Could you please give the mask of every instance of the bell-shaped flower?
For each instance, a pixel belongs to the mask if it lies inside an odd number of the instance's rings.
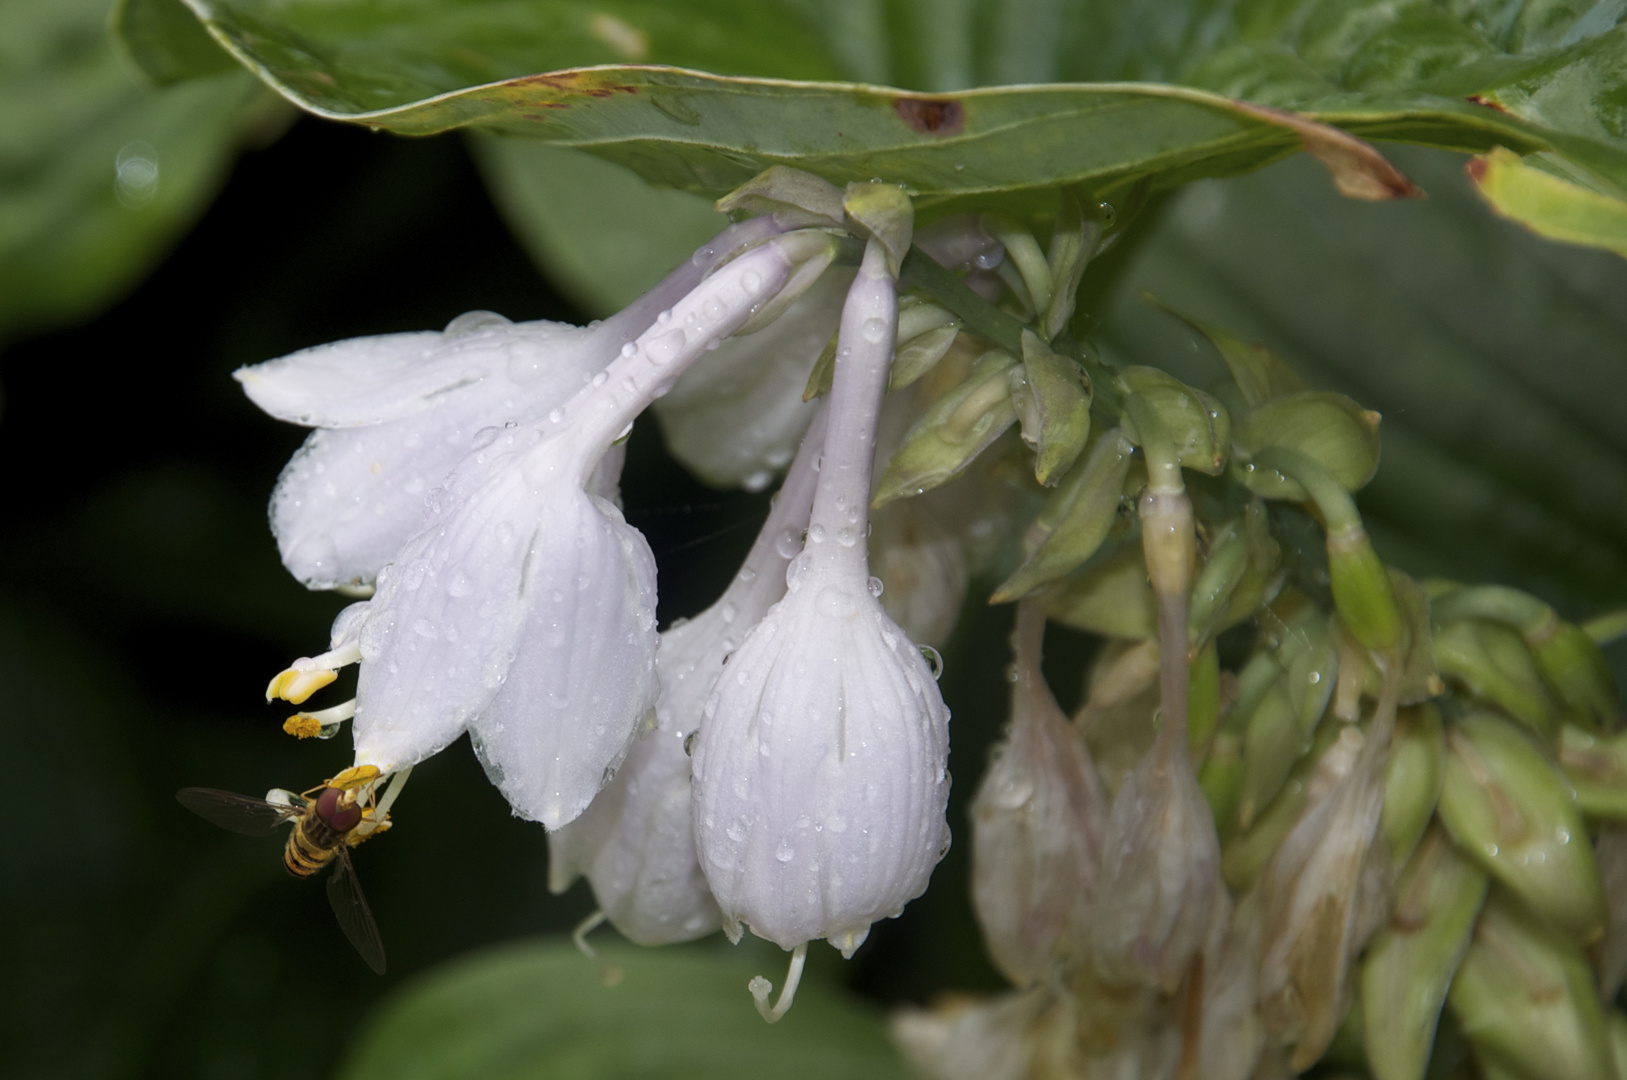
[[[995,964],[1019,988],[1040,982],[1089,942],[1089,925],[1108,807],[1084,743],[1056,702],[1039,667],[1045,617],[1042,603],[1028,599],[1019,606],[1014,652],[1011,722],[971,803],[973,905]]]
[[[587,877],[602,911],[626,938],[651,946],[696,938],[719,928],[721,917],[697,858],[692,821],[690,741],[701,726],[702,713],[720,671],[745,634],[785,592],[785,570],[799,550],[812,505],[817,462],[824,438],[824,412],[819,409],[754,546],[719,601],[691,620],[675,624],[662,634],[656,660],[660,686],[655,728],[636,739],[621,769],[581,816],[550,835],[550,888],[561,893],[579,874]]]
[[[895,915],[926,887],[931,871],[947,848],[948,716],[932,670],[917,649],[882,609],[869,582],[865,545],[874,436],[895,333],[896,289],[881,243],[872,239],[843,310],[824,452],[805,549],[787,571],[788,593],[746,637],[722,671],[694,747],[695,829],[702,865],[732,938],[738,939],[743,927],[794,952],[793,969],[810,940],[823,937],[848,956],[863,942],[874,920]],[[769,987],[753,983],[761,1009]]]
[[[774,238],[727,263],[674,304],[571,399],[539,425],[506,429],[492,444],[467,457],[430,501],[428,523],[404,545],[379,580],[374,599],[346,610],[335,624],[334,652],[290,669],[298,673],[354,659],[363,661],[354,710],[356,762],[390,774],[431,756],[467,729],[486,770],[519,815],[556,828],[577,817],[618,766],[641,718],[656,702],[655,574],[648,545],[611,503],[584,490],[593,471],[613,442],[681,370],[832,256],[834,243],[824,235],[797,233]]]
[[[615,355],[690,290],[721,260],[776,230],[769,218],[730,227],[627,309],[589,328],[542,321],[515,323],[491,312],[471,312],[454,319],[445,330],[381,335],[327,344],[240,370],[235,374],[251,401],[276,418],[316,429],[283,471],[271,501],[270,518],[283,560],[292,574],[313,589],[367,585],[426,520],[426,498],[466,456],[491,446],[507,427],[537,424],[588,384]]]

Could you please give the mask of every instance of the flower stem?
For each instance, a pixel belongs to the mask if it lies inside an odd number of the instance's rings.
[[[888,379],[897,323],[897,286],[887,270],[885,248],[872,240],[843,307],[829,409],[828,427],[809,527],[808,552],[815,553],[813,561],[862,573],[866,563],[866,544],[875,434]]]

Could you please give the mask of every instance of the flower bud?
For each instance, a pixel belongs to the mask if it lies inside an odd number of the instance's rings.
[[[962,324],[952,313],[932,302],[916,297],[906,297],[901,302],[897,345],[889,382],[890,389],[901,389],[912,384],[937,364],[954,344]],[[829,392],[828,373],[819,392]]]
[[[1010,723],[971,802],[973,904],[995,965],[1019,988],[1040,982],[1088,941],[1090,906],[1100,862],[1108,806],[1085,745],[1059,708],[1040,670],[1040,649],[1044,626],[1044,610],[1034,601],[1025,601],[1018,609]]]
[[[995,349],[981,356],[968,379],[954,390],[935,401],[892,456],[878,483],[873,505],[879,508],[892,500],[919,495],[948,481],[962,470],[1016,421],[1005,376],[1017,361],[1007,353]]]
[[[979,223],[984,232],[999,239],[1010,262],[999,267],[1003,271],[1014,263],[1019,276],[1006,278],[1007,283],[1022,303],[1038,317],[1042,317],[1050,307],[1054,286],[1050,266],[1033,235],[1007,214],[986,211],[979,216]]]
[[[1479,1062],[1518,1077],[1541,1077],[1545,1080],[1588,1080],[1615,1075],[1611,1047],[1590,971],[1578,947],[1494,888],[1450,988],[1448,1001]]]
[[[1446,994],[1470,941],[1486,892],[1487,877],[1456,850],[1442,831],[1435,829],[1428,835],[1397,881],[1395,909],[1387,926],[1372,941],[1363,960],[1360,975],[1366,1054],[1375,1080],[1422,1080],[1426,1072]]]
[[[1157,602],[1148,580],[1141,552],[1135,544],[1125,544],[1097,557],[1081,571],[1066,579],[1048,599],[1048,611],[1052,618],[1074,628],[1115,637],[1140,639],[1155,638],[1157,629]]]
[[[894,1013],[890,1025],[891,1036],[908,1060],[927,1080],[1029,1080],[1037,1076],[1065,1076],[1068,1072],[1050,1073],[1035,1071],[1035,1059],[1049,1058],[1051,1046],[1071,1044],[1072,1015],[1076,1009],[1071,998],[1045,986],[1020,993],[1010,993],[982,1001],[954,1000],[932,1009],[906,1008]]]
[[[889,274],[896,280],[900,272],[902,261],[910,248],[913,231],[913,208],[909,197],[900,185],[874,181],[848,183],[843,196],[844,223],[856,237],[877,242],[885,254]]]
[[[1131,365],[1120,372],[1124,382],[1152,406],[1172,438],[1181,465],[1209,475],[1218,475],[1223,469],[1230,446],[1230,419],[1221,404],[1210,395],[1190,387],[1158,368]],[[1134,422],[1126,417],[1124,430],[1127,438],[1138,446],[1143,442]]]
[[[1591,943],[1604,932],[1606,908],[1588,836],[1571,791],[1561,774],[1526,734],[1496,713],[1482,709],[1459,718],[1447,733],[1448,754],[1438,812],[1451,835],[1465,853],[1539,915],[1579,942]]]
[[[1036,452],[1035,477],[1044,486],[1053,486],[1083,451],[1090,431],[1090,381],[1076,362],[1051,350],[1037,335],[1025,330],[1022,337],[1023,362],[1006,373],[1013,405],[1021,425],[1022,439]]]
[[[1210,537],[1204,559],[1193,584],[1189,613],[1189,642],[1194,645],[1208,641],[1213,637],[1222,618],[1228,611],[1233,594],[1249,569],[1250,546],[1244,522],[1239,519],[1226,523]]]
[[[1199,773],[1199,785],[1216,821],[1218,834],[1223,844],[1228,844],[1235,827],[1238,805],[1241,799],[1243,772],[1241,740],[1237,733],[1223,728],[1214,736]],[[1231,884],[1231,876],[1226,871],[1225,850],[1223,846],[1222,868],[1224,878]]]
[[[1087,686],[1088,696],[1073,720],[1087,745],[1109,797],[1116,794],[1126,774],[1140,762],[1152,745],[1157,731],[1154,718],[1158,703],[1161,656],[1158,641],[1108,641],[1092,665]]]
[[[1354,726],[1329,724],[1321,727],[1310,750],[1297,764],[1275,799],[1257,814],[1250,828],[1229,836],[1222,854],[1222,876],[1234,892],[1243,892],[1252,887],[1267,863],[1311,803],[1325,798],[1328,791],[1353,768],[1361,743]]]
[[[1400,710],[1387,766],[1381,828],[1394,865],[1399,868],[1408,859],[1434,814],[1444,778],[1445,738],[1439,710],[1432,702]]]
[[[1071,189],[1063,189],[1060,194],[1060,204],[1049,248],[1047,261],[1052,281],[1052,295],[1041,323],[1046,340],[1053,340],[1066,327],[1074,311],[1077,290],[1084,271],[1102,239],[1103,225],[1099,217],[1086,214],[1078,196]]]
[[[788,593],[747,635],[719,676],[693,750],[696,846],[731,939],[745,926],[790,950],[822,936],[848,956],[864,941],[874,920],[895,915],[922,890],[946,846],[948,714],[926,660],[883,611],[869,587],[864,543],[872,450],[896,322],[896,294],[881,245],[872,240],[844,308],[827,435],[806,547],[787,573]]]
[[[1033,543],[1025,562],[991,595],[991,602],[1000,604],[1024,595],[1067,574],[1095,554],[1116,521],[1124,484],[1134,449],[1116,429],[1097,439],[1089,453],[1068,472],[1029,528],[1025,543]]]
[[[1239,826],[1247,830],[1256,812],[1273,799],[1296,761],[1310,746],[1313,735],[1330,698],[1338,670],[1338,657],[1324,617],[1311,608],[1288,624],[1271,656],[1276,675],[1245,722],[1243,746],[1245,773],[1238,820]]]
[[[1560,708],[1549,694],[1523,638],[1505,626],[1479,619],[1466,619],[1438,627],[1434,635],[1434,650],[1443,674],[1466,687],[1471,694],[1495,704],[1546,738],[1551,737],[1560,721]]]
[[[1379,417],[1342,394],[1316,391],[1302,391],[1274,397],[1253,407],[1237,424],[1234,440],[1242,463],[1234,468],[1234,475],[1248,487],[1267,498],[1303,501],[1311,497],[1295,478],[1284,476],[1271,468],[1250,468],[1247,463],[1264,450],[1280,447],[1305,455],[1326,470],[1348,493],[1362,489],[1376,472],[1380,454]]]
[[[1620,820],[1627,819],[1627,733],[1614,736],[1604,736],[1568,723],[1560,731],[1558,760],[1565,777],[1575,792],[1579,808],[1588,816]]]

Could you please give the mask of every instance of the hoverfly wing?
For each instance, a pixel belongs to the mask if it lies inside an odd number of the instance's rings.
[[[341,844],[337,849],[334,872],[328,878],[326,888],[330,904],[346,937],[368,965],[379,975],[384,975],[386,968],[386,958],[381,936],[374,918],[365,899],[352,863],[347,845]]]
[[[177,792],[176,798],[181,805],[213,824],[236,833],[253,836],[265,836],[294,813],[290,808],[277,806],[261,799],[215,789],[188,787]]]

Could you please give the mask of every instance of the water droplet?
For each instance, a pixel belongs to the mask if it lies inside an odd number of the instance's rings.
[[[773,479],[773,474],[767,470],[758,470],[747,476],[742,482],[742,486],[746,491],[755,493],[766,489]]]
[[[798,531],[794,529],[787,529],[782,531],[776,539],[775,546],[776,553],[782,558],[793,559],[801,550],[802,546],[801,537]]]
[[[746,821],[742,818],[736,818],[730,824],[725,831],[727,837],[737,843],[743,842],[747,834]]]
[[[720,617],[724,623],[732,623],[737,616],[738,612],[737,606],[732,602],[726,602],[722,606],[719,612]]]
[[[821,524],[815,523],[808,528],[807,535],[808,539],[811,543],[818,544],[824,541],[826,534],[825,527]]]
[[[601,790],[610,784],[614,779],[617,773],[617,769],[613,767],[606,767],[602,773],[599,788]]]
[[[671,322],[672,316],[672,311],[669,309],[660,311],[657,317],[656,322],[661,325],[665,325]]]
[[[475,450],[480,450],[490,446],[499,437],[500,429],[494,426],[488,426],[477,431],[471,439],[471,447]]]
[[[461,567],[453,570],[447,583],[447,593],[453,597],[460,597],[468,595],[473,589],[473,584],[468,574]]]
[[[621,347],[620,354],[624,357],[631,357],[637,354],[638,350],[638,345],[634,342],[627,342]]]
[[[856,535],[853,529],[847,527],[843,527],[837,531],[837,540],[840,545],[846,548],[850,548],[854,546],[856,542]]]
[[[922,644],[919,648],[923,658],[926,662],[934,679],[940,678],[943,670],[943,661],[941,655],[933,647]]]
[[[601,387],[608,381],[608,373],[601,371],[594,375],[591,381],[591,385],[595,388]]]
[[[878,598],[883,594],[884,588],[884,584],[879,577],[872,576],[868,578],[867,586],[867,590],[872,597]]]
[[[549,423],[558,424],[562,422],[564,418],[563,410],[559,408],[555,408],[549,411],[548,417]]]
[[[664,366],[674,361],[684,349],[686,338],[684,331],[680,329],[675,329],[667,333],[655,338],[647,343],[644,351],[651,363]]]
[[[864,340],[872,344],[879,344],[887,337],[888,326],[885,320],[877,318],[872,318],[864,321],[861,325],[860,332]]]
[[[741,282],[742,290],[748,294],[755,294],[760,288],[762,284],[761,276],[756,272],[748,269],[741,277]]]
[[[816,602],[816,607],[821,614],[837,618],[849,618],[858,613],[859,605],[854,595],[842,585],[829,585],[819,592]]]
[[[1007,681],[1014,684],[1020,680],[1020,669],[1017,663],[1013,662],[1007,664],[1004,670],[1004,674]]]
[[[946,827],[941,839],[937,854],[937,858],[941,860],[947,855],[952,845],[952,832]]]
[[[447,324],[443,332],[445,337],[453,338],[513,325],[511,321],[500,314],[483,310],[474,310],[455,317]]]
[[[754,581],[757,576],[757,572],[753,569],[749,567],[742,567],[737,576],[737,580],[743,584],[748,584]]]
[[[1004,248],[997,247],[991,251],[981,253],[974,258],[974,263],[979,269],[990,270],[1000,265],[1004,258]]]
[[[435,627],[427,618],[420,618],[413,623],[412,628],[415,633],[428,639],[435,639],[438,635]]]
[[[795,850],[786,840],[781,839],[775,850],[775,858],[782,863],[788,863],[795,857]]]

